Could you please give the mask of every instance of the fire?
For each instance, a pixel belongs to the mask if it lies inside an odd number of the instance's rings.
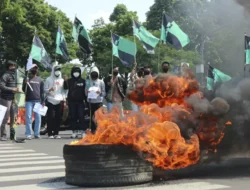
[[[215,147],[220,143],[224,136],[224,132],[225,124],[223,127],[219,124],[217,115],[211,115],[211,113],[197,114],[191,104],[185,100],[192,95],[196,95],[200,101],[204,98],[198,89],[199,85],[195,79],[166,75],[161,75],[144,81],[143,84],[134,91],[129,93],[129,99],[141,106],[139,112],[127,112],[124,119],[120,119],[120,114],[118,109],[114,108],[111,113],[106,113],[102,108],[97,111],[95,116],[98,126],[97,130],[95,134],[88,133],[86,137],[78,141],[72,142],[71,145],[104,144],[122,144],[133,147],[138,152],[142,154],[145,159],[153,163],[154,166],[164,169],[175,169],[184,168],[197,163],[200,158],[200,152],[201,146],[209,150],[215,151]],[[213,103],[218,106],[218,103],[224,106],[224,102],[216,101]]]

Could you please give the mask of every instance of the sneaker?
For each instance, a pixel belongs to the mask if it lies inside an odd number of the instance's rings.
[[[7,138],[5,137],[1,137],[1,141],[7,141]]]
[[[61,139],[62,138],[58,135],[54,135],[56,136],[53,138],[57,139]]]
[[[82,139],[83,138],[87,135],[85,134],[87,133],[83,132],[79,135],[77,136]]]
[[[78,135],[75,133],[74,132],[71,136],[71,138],[77,138]]]
[[[54,139],[54,136],[49,136],[49,139]]]
[[[39,136],[35,136],[35,139],[41,139],[41,137]]]
[[[26,136],[26,140],[32,140],[32,137],[30,136]]]

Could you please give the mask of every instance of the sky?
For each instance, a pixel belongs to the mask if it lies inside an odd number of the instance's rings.
[[[143,22],[146,20],[146,13],[153,4],[155,0],[45,0],[45,1],[61,10],[62,11],[73,21],[75,16],[75,15],[81,20],[83,24],[87,29],[91,29],[91,27],[94,23],[94,20],[103,17],[106,24],[109,22],[109,17],[112,12],[114,8],[117,4],[125,4],[127,7],[129,11],[136,11],[140,21]]]

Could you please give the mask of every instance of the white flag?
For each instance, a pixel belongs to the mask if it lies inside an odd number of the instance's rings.
[[[204,73],[204,64],[198,64],[200,65],[196,65],[196,73]]]
[[[33,66],[33,60],[31,56],[30,55],[27,61],[26,67],[26,71],[29,71]]]

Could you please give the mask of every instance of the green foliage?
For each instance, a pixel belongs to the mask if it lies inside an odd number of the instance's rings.
[[[63,12],[59,11],[54,7],[49,5],[42,0],[16,0],[10,2],[9,6],[3,11],[1,15],[2,25],[2,31],[0,41],[0,52],[4,52],[4,58],[9,59],[16,60],[20,66],[24,66],[26,64],[28,56],[30,51],[32,40],[36,29],[36,34],[40,37],[47,51],[50,55],[53,60],[55,57],[55,49],[56,45],[55,42],[57,30],[58,23],[59,23],[63,31],[68,44],[69,53],[71,58],[75,58],[78,47],[75,45],[71,36],[72,24]],[[60,56],[56,56],[60,63],[66,62]]]

